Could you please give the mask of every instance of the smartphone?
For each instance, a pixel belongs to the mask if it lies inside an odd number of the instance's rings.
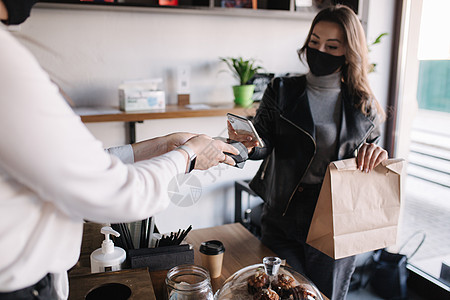
[[[259,147],[264,147],[264,144],[262,140],[259,136],[251,121],[244,117],[236,115],[231,113],[227,113],[227,117],[233,128],[238,134],[247,134],[252,136],[255,141],[256,139],[259,143]]]

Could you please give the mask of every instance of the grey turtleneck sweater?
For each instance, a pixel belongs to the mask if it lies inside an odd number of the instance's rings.
[[[330,162],[335,159],[335,152],[338,140],[338,133],[340,121],[341,109],[341,100],[339,96],[341,88],[341,73],[339,72],[324,76],[316,76],[311,73],[306,74],[307,85],[306,90],[312,115],[315,125],[316,153],[310,166],[302,181],[303,183],[310,184],[320,183],[323,179],[327,167]]]

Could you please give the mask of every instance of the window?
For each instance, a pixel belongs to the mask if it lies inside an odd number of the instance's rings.
[[[403,40],[406,46],[400,58],[403,63],[400,81],[397,132],[395,156],[407,158],[406,177],[404,188],[404,208],[399,231],[399,244],[405,243],[412,234],[420,230],[426,233],[425,242],[410,260],[410,269],[431,281],[445,290],[450,291],[450,92],[450,19],[447,14],[450,9],[450,0],[424,0],[422,1],[405,1],[409,6],[407,10],[410,14],[409,22],[405,22],[405,34]],[[417,247],[419,239],[408,243],[403,252],[410,253]]]

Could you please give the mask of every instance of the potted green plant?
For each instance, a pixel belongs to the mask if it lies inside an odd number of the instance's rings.
[[[261,66],[257,65],[255,60],[253,59],[244,60],[242,57],[232,58],[234,57],[220,57],[221,60],[226,63],[233,75],[238,79],[240,84],[233,87],[233,91],[235,99],[234,102],[240,106],[247,107],[253,103],[252,97],[256,85],[251,84],[247,84],[250,79],[259,71],[257,70],[263,69]]]
[[[371,47],[375,45],[381,43],[381,39],[385,36],[389,34],[387,33],[381,33],[374,41],[368,44],[368,51],[371,52]],[[370,63],[369,66],[369,73],[375,72],[377,64],[375,63]]]

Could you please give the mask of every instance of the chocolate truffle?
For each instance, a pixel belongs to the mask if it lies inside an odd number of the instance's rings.
[[[258,268],[255,274],[251,275],[247,280],[247,282],[248,292],[253,295],[254,294],[261,291],[261,290],[269,287],[270,283],[269,277],[262,268]]]
[[[260,291],[254,294],[253,297],[254,300],[279,300],[279,295],[274,291],[269,288],[267,289],[263,289]]]

